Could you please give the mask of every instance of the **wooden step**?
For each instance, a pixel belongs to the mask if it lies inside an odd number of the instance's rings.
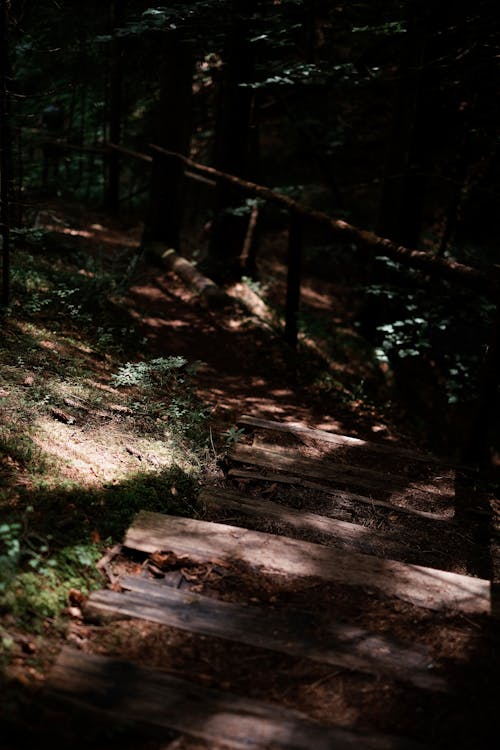
[[[229,469],[228,477],[236,480],[241,479],[257,482],[280,483],[299,486],[319,491],[330,496],[337,501],[342,509],[351,507],[354,511],[359,504],[395,513],[413,516],[435,522],[449,524],[454,524],[453,518],[446,515],[419,510],[409,507],[400,506],[384,501],[334,488],[328,485],[306,479],[300,476],[295,476],[279,473],[263,474],[251,469],[238,469]]]
[[[434,456],[425,454],[393,444],[375,442],[318,429],[310,428],[300,423],[290,422],[280,422],[258,418],[248,415],[244,415],[238,419],[238,424],[245,427],[265,429],[292,435],[307,437],[319,442],[345,447],[362,448],[372,452],[395,457],[401,457],[416,461],[443,465],[442,461]]]
[[[438,610],[454,610],[471,613],[492,613],[490,581],[466,576],[332,548],[232,526],[141,511],[125,535],[124,545],[144,552],[167,551],[189,555],[193,560],[202,561],[219,558],[240,560],[265,572],[304,577],[315,577],[352,586],[374,587],[388,596],[394,596],[421,607]]]
[[[318,479],[335,484],[347,485],[351,487],[358,487],[371,492],[416,494],[429,499],[435,497],[450,502],[453,497],[453,493],[449,491],[444,491],[429,483],[415,483],[401,476],[393,475],[344,464],[336,464],[329,461],[305,458],[294,454],[288,455],[278,450],[273,450],[241,444],[237,444],[229,453],[229,458],[235,462],[257,466],[279,472],[284,472],[312,479]]]
[[[418,550],[413,549],[394,536],[388,535],[359,524],[339,520],[291,508],[253,496],[244,495],[236,491],[218,488],[204,488],[198,496],[205,507],[214,509],[225,510],[231,509],[241,515],[257,521],[270,520],[285,524],[299,530],[331,536],[331,544],[342,549],[353,549],[380,557],[388,557],[398,560],[407,560],[409,554],[418,555]]]
[[[162,583],[126,576],[119,581],[128,592],[120,593],[110,590],[92,592],[87,607],[90,614],[117,613],[132,617],[149,620],[180,629],[239,642],[258,647],[370,674],[381,675],[411,683],[423,689],[446,691],[447,687],[445,680],[432,672],[432,659],[428,650],[414,645],[399,643],[384,636],[370,633],[358,627],[332,622],[323,622],[320,616],[308,612],[249,606],[222,601],[190,592],[183,592]]]
[[[156,736],[159,729],[174,730],[191,736],[239,750],[319,750],[415,750],[423,746],[408,740],[385,735],[356,733],[341,729],[326,727],[313,723],[302,713],[279,705],[249,699],[226,692],[202,687],[159,671],[142,667],[126,661],[88,654],[66,647],[61,652],[51,673],[46,690],[46,698],[112,717],[120,722],[136,724],[154,730]]]

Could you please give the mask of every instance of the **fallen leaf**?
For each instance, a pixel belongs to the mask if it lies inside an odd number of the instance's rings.
[[[169,568],[181,567],[190,561],[188,555],[180,556],[176,555],[173,551],[159,551],[151,554],[149,558],[152,563],[163,570]]]
[[[165,573],[161,568],[154,564],[155,563],[150,562],[147,566],[148,571],[156,578],[163,578],[165,577]]]
[[[74,588],[71,588],[68,593],[68,600],[71,606],[77,607],[81,607],[85,602],[87,597],[80,591]]]

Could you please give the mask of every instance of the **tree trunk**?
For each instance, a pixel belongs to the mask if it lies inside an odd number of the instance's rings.
[[[297,348],[298,332],[298,320],[300,304],[301,267],[302,245],[302,219],[294,210],[290,211],[289,226],[287,270],[287,285],[285,311],[285,341],[293,348]]]
[[[422,226],[425,183],[422,160],[426,149],[426,132],[425,119],[428,114],[425,102],[424,62],[426,55],[426,39],[421,26],[414,20],[409,26],[402,48],[398,82],[391,125],[390,141],[385,170],[378,224],[378,234],[406,247],[414,248],[418,246]]]
[[[192,128],[192,83],[194,60],[192,44],[170,34],[165,39],[164,54],[160,69],[160,93],[157,117],[156,137],[159,143],[164,147],[184,154],[188,154]],[[182,209],[182,195],[184,183],[183,167],[179,161],[163,159],[157,152],[152,165],[149,208],[143,235],[143,242],[159,241],[175,249],[179,249]]]
[[[500,362],[500,305],[498,303],[492,325],[491,338],[482,368],[480,379],[476,410],[465,441],[462,458],[465,463],[469,463],[488,468],[491,462],[491,431],[496,418],[498,406],[498,397]]]
[[[79,145],[85,145],[86,133],[86,83],[83,83],[81,87],[80,98],[80,108],[81,106],[79,129],[80,127],[79,138]],[[84,158],[83,156],[79,159],[78,168],[78,185],[82,185],[83,180]]]
[[[245,3],[240,0],[234,0],[231,4],[231,18],[225,44],[224,59],[224,70],[218,94],[214,162],[217,169],[242,177],[249,177],[249,153],[251,149],[252,90],[239,85],[251,81],[253,76],[253,53],[247,36],[244,15]],[[216,187],[214,215],[210,239],[208,261],[211,274],[218,278],[238,278],[241,274],[239,259],[245,239],[248,217],[236,215],[230,210],[241,204],[241,194],[230,184],[220,181]]]
[[[125,0],[113,0],[111,10],[111,21],[113,32],[113,40],[111,46],[111,58],[109,88],[109,140],[116,145],[120,143],[122,128],[122,80],[123,76],[122,63],[123,46],[122,41],[116,34],[116,29],[122,25],[125,17]],[[116,212],[119,206],[120,158],[117,151],[112,151],[109,155],[108,164],[107,187],[105,204],[109,211]]]
[[[10,76],[10,69],[8,49],[9,3],[5,0],[0,0],[0,229],[2,241],[2,295],[1,302],[4,309],[9,305],[10,297],[10,227],[9,204],[12,176],[12,147],[8,83]]]

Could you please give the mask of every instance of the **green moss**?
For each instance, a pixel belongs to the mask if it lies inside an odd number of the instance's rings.
[[[27,565],[31,570],[18,571],[11,576],[10,582],[0,596],[0,608],[17,618],[20,625],[40,632],[44,618],[58,618],[68,602],[68,592],[73,588],[85,594],[103,584],[95,565],[101,553],[97,545],[78,545],[65,548],[55,555],[45,560],[40,552],[31,553]]]

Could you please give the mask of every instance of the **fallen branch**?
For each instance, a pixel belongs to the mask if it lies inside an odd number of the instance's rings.
[[[289,197],[276,192],[269,188],[201,164],[181,154],[167,150],[151,143],[150,148],[167,157],[179,159],[190,168],[232,184],[249,194],[278,204],[306,218],[324,226],[346,243],[351,243],[370,250],[376,254],[385,256],[404,265],[424,272],[432,276],[458,283],[463,286],[496,298],[500,288],[499,280],[493,275],[488,275],[476,269],[456,261],[432,255],[425,251],[410,249],[399,245],[370,231],[360,229],[342,220],[335,219],[323,212],[312,209]]]
[[[120,145],[109,142],[107,145],[109,150],[110,149],[145,162],[152,163],[154,158],[149,155],[144,154]]]
[[[169,270],[173,271],[183,281],[188,285],[194,288],[209,307],[221,307],[229,303],[230,299],[221,288],[210,279],[202,274],[192,263],[178,254],[171,248],[166,248],[162,243],[154,242],[147,245],[147,250]]]

